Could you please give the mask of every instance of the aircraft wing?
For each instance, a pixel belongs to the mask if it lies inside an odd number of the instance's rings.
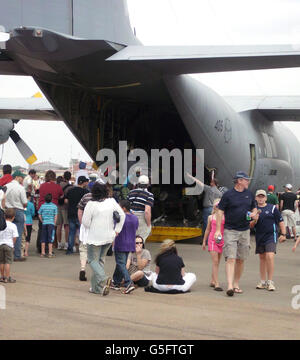
[[[0,119],[16,119],[49,120],[61,120],[51,105],[45,98],[36,98],[0,98]]]
[[[162,74],[171,75],[199,73],[217,72],[262,69],[300,67],[300,47],[291,45],[248,45],[246,46],[129,46],[119,51],[107,59],[107,61],[144,65]]]
[[[253,110],[257,110],[261,112],[271,121],[300,121],[300,96],[230,96],[224,98],[235,111],[240,112],[248,111]]]

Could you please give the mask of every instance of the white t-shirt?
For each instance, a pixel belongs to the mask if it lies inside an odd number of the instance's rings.
[[[0,245],[8,245],[9,247],[14,248],[13,238],[17,237],[19,236],[17,228],[17,226],[13,223],[9,221],[6,221],[7,226],[5,230],[1,231],[0,232]]]

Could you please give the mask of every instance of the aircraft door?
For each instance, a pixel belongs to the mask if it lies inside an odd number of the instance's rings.
[[[255,144],[250,144],[250,164],[249,171],[248,173],[250,178],[253,178],[254,173],[255,169],[256,161],[256,155]],[[251,183],[251,180],[250,181]]]

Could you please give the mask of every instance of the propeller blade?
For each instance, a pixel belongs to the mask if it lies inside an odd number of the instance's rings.
[[[15,130],[11,130],[10,135],[11,138],[16,145],[16,146],[23,157],[30,165],[34,163],[37,159],[37,158],[35,155],[25,142],[23,141]]]

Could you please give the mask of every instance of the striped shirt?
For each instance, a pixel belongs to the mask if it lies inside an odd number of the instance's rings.
[[[79,202],[77,206],[78,209],[83,210],[84,210],[85,207],[90,200],[92,200],[92,193],[88,193],[84,195]]]
[[[57,207],[54,203],[50,202],[51,203],[44,203],[40,208],[38,212],[41,216],[43,225],[48,225],[50,224],[55,225],[55,217],[57,214]]]
[[[145,206],[148,205],[152,208],[154,203],[154,198],[153,194],[146,189],[142,189],[138,188],[137,189],[131,190],[128,195],[126,200],[129,200],[131,204],[131,210],[135,212],[141,212],[141,213],[145,211]]]

